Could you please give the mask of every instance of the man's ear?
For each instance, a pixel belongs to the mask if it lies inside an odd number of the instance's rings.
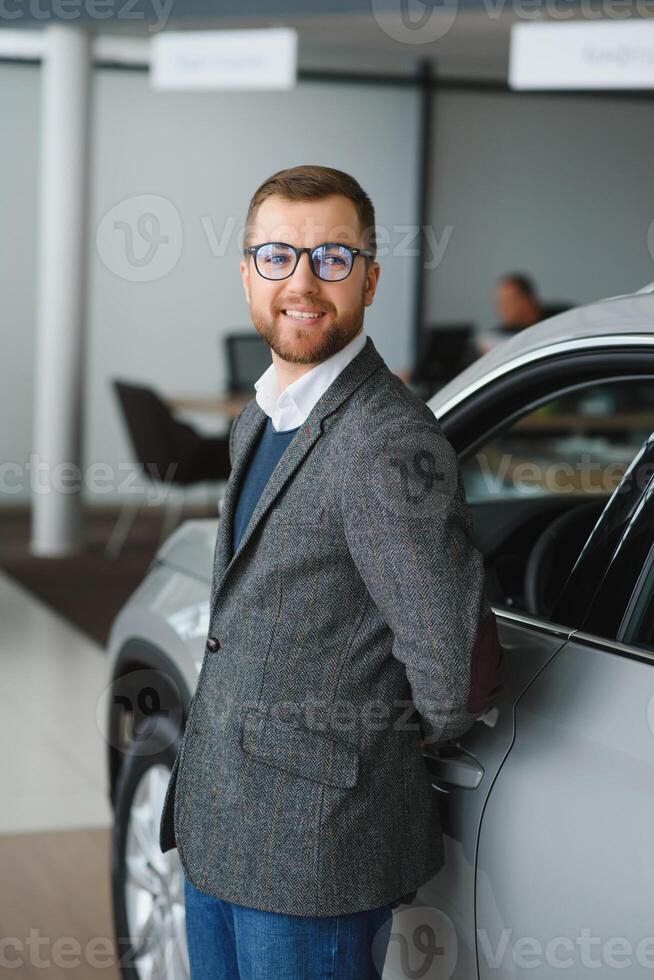
[[[364,286],[364,305],[367,306],[371,305],[375,293],[381,270],[380,264],[376,262],[370,262],[366,275]]]

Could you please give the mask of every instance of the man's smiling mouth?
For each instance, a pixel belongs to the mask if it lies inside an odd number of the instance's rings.
[[[305,311],[289,308],[291,309],[283,309],[282,312],[285,316],[295,320],[315,320],[319,319],[325,315],[324,311]]]

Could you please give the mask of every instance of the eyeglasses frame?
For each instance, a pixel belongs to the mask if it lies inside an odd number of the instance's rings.
[[[299,248],[284,242],[267,242],[243,248],[243,255],[253,254],[255,267],[258,274],[267,281],[279,282],[291,277],[296,270],[302,253],[306,252],[311,270],[315,277],[326,282],[344,282],[352,273],[357,255],[367,258],[374,259],[374,254],[367,250],[350,246],[337,242],[324,242],[312,248],[306,247]],[[352,265],[346,276],[335,280],[328,280],[318,275],[315,269],[312,256],[314,251],[328,245],[334,245],[348,250],[352,255]],[[262,274],[259,269],[256,258],[256,252],[265,245],[281,245],[292,250],[295,255],[295,264],[289,275],[273,279]]]

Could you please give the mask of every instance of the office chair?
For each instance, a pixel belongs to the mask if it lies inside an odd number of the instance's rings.
[[[166,511],[160,539],[161,544],[178,523],[183,508],[187,488],[203,482],[227,480],[230,472],[229,449],[229,436],[209,437],[202,436],[191,426],[174,418],[169,408],[153,389],[114,379],[113,388],[119,403],[137,464],[145,477],[153,483],[166,486]],[[142,498],[135,503],[127,500],[121,509],[104,554],[114,559],[120,553],[143,502]],[[170,505],[170,489],[176,486],[184,490],[174,506]]]

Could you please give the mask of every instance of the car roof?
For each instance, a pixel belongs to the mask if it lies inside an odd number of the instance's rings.
[[[468,388],[477,388],[493,376],[504,373],[522,360],[547,356],[555,345],[575,343],[609,336],[617,338],[640,335],[654,336],[654,283],[635,293],[613,297],[566,311],[522,330],[509,339],[503,340],[436,392],[427,403],[437,416],[445,415]]]

